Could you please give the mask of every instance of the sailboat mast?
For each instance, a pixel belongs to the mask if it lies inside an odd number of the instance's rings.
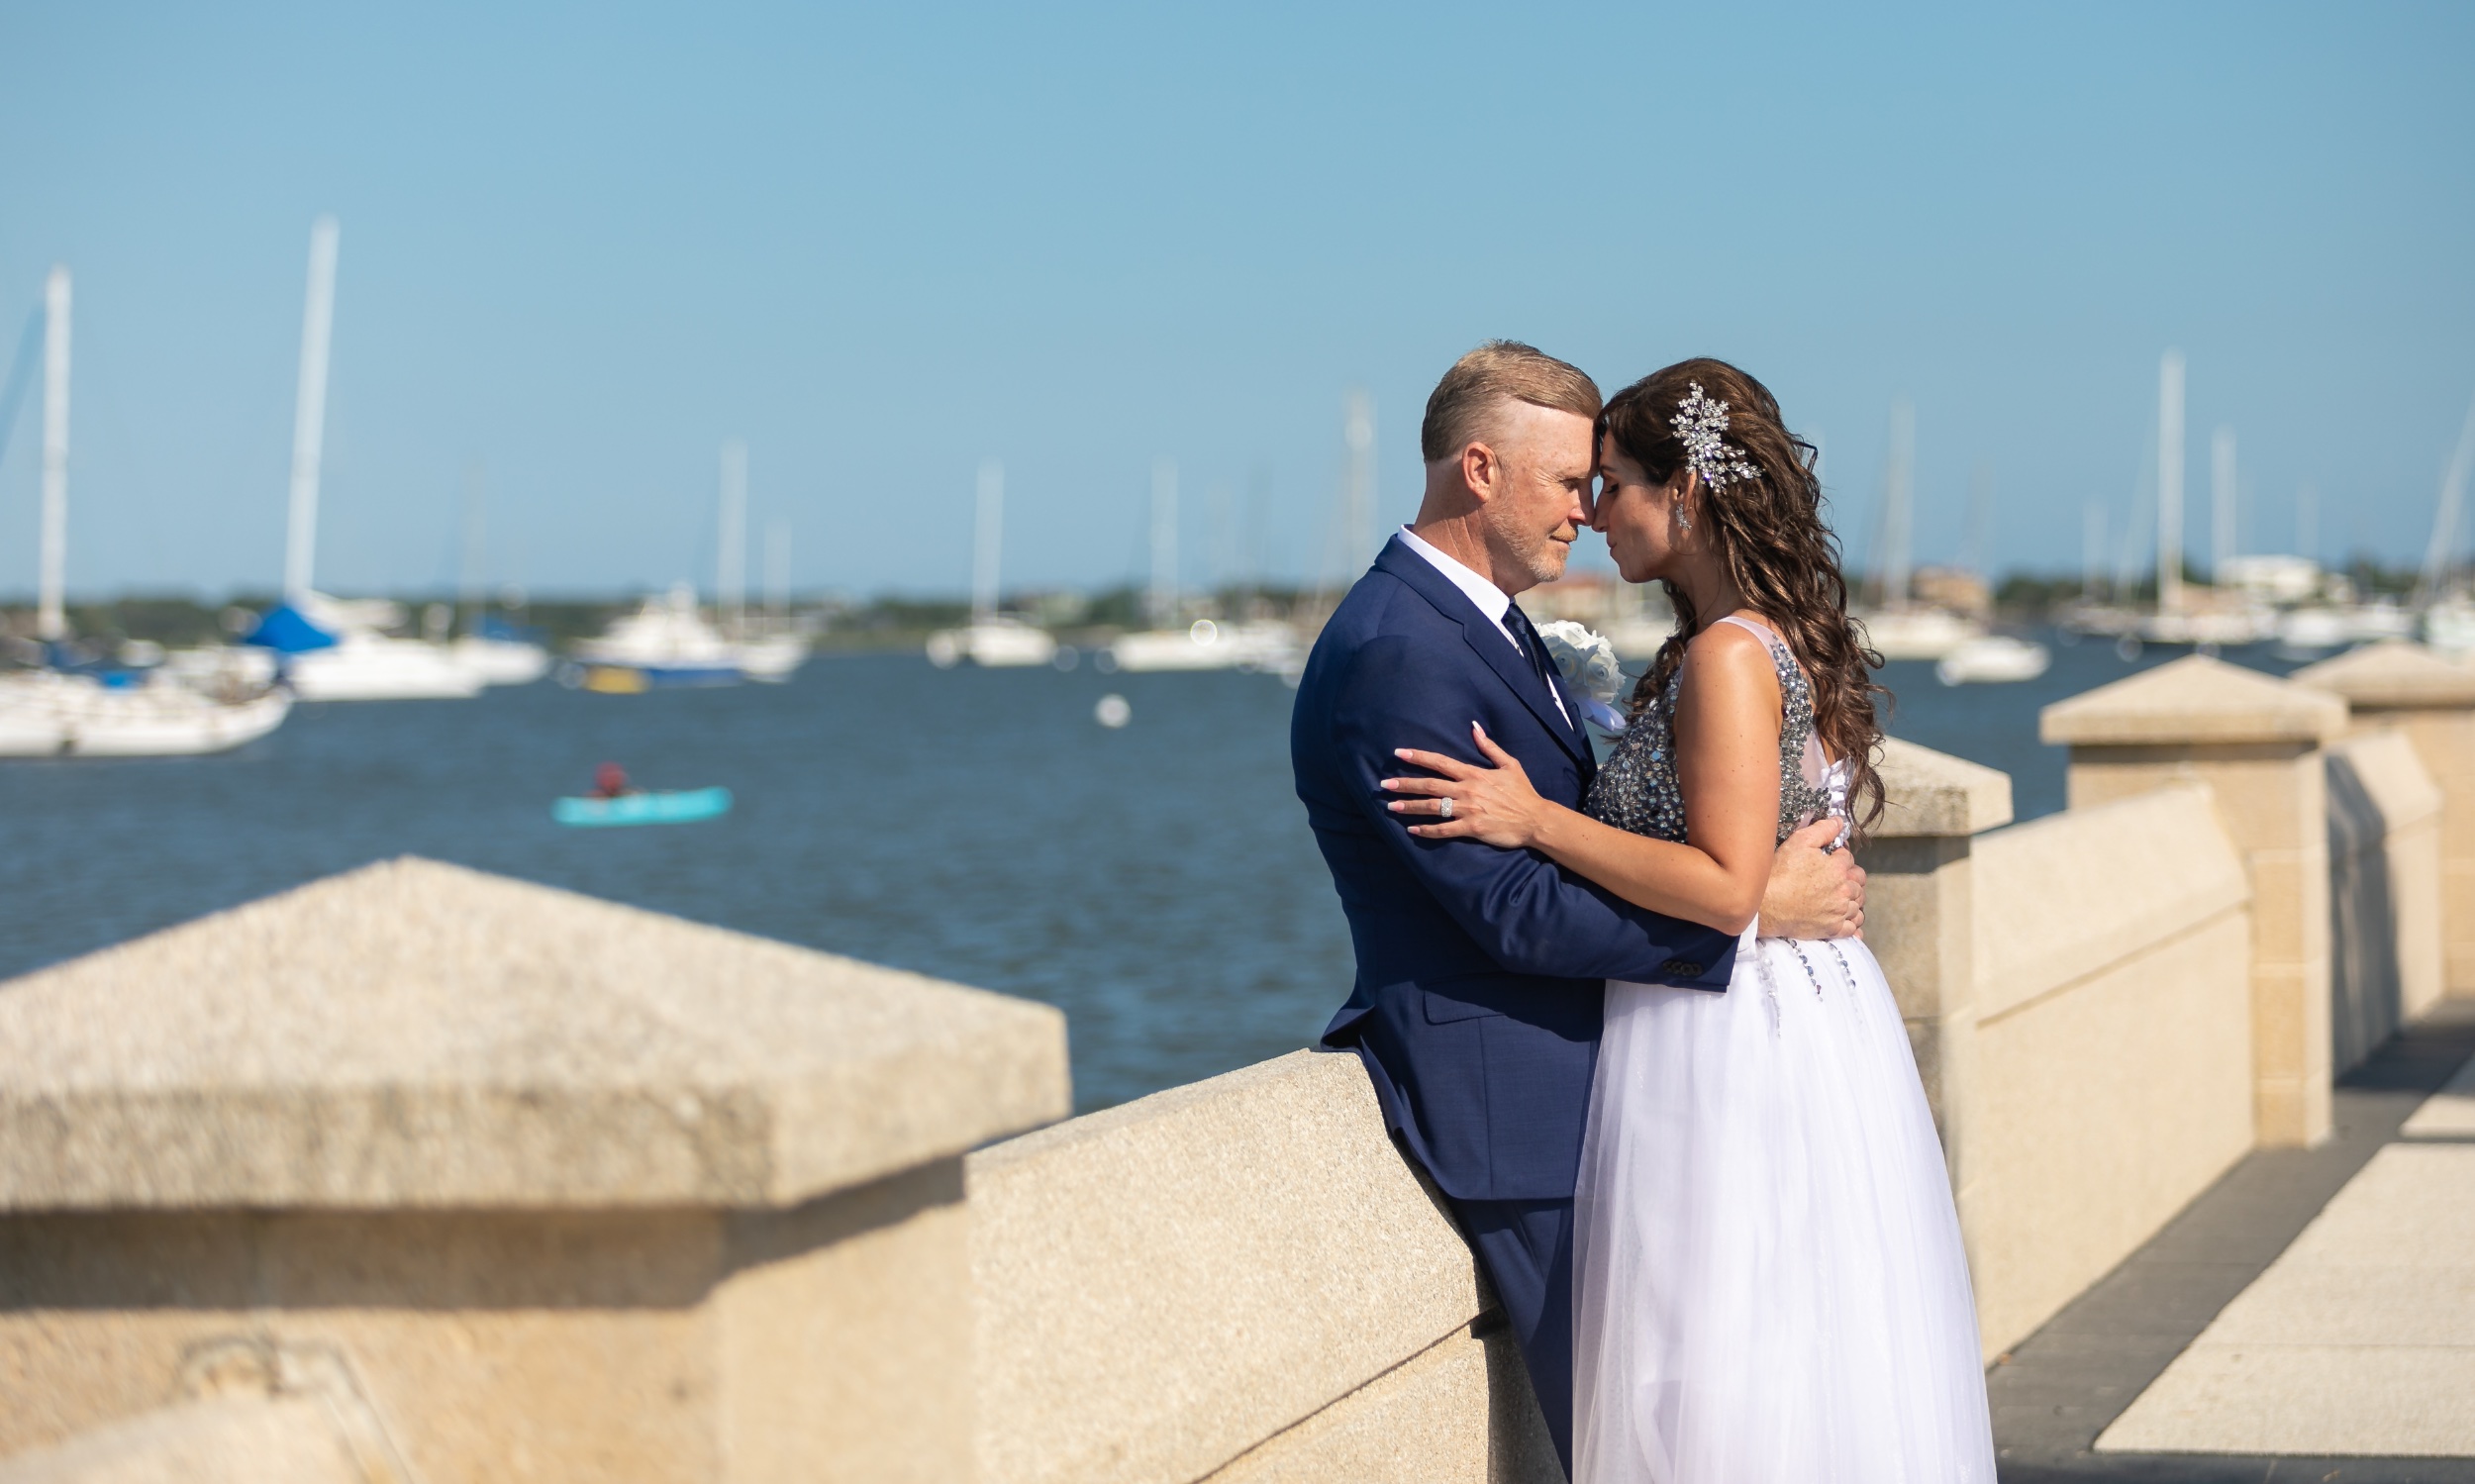
[[[477,633],[483,604],[483,568],[485,549],[482,466],[477,461],[466,469],[465,483],[464,536],[459,599],[462,607],[464,632],[468,635]]]
[[[776,521],[768,524],[763,541],[765,609],[769,625],[773,633],[788,632],[788,597],[791,538],[788,523]]]
[[[2440,586],[2446,575],[2446,565],[2456,546],[2455,534],[2471,464],[2475,466],[2475,402],[2471,404],[2457,445],[2444,474],[2438,508],[2425,563],[2421,597],[2426,602],[2440,596]]]
[[[990,622],[996,617],[1000,592],[1000,564],[1003,517],[1004,475],[1002,462],[996,458],[983,459],[978,474],[972,585],[972,615],[974,623]]]
[[[2159,379],[2158,501],[2158,540],[2157,572],[2159,612],[2181,612],[2183,601],[2184,358],[2179,350],[2169,349],[2161,357]]]
[[[722,445],[720,477],[721,485],[719,547],[717,561],[717,605],[725,630],[735,639],[741,636],[744,626],[744,595],[746,448],[742,440],[731,439]]]
[[[1151,576],[1149,602],[1152,624],[1158,628],[1173,623],[1177,613],[1178,496],[1176,462],[1164,456],[1154,462],[1151,521]]]
[[[334,287],[337,268],[339,226],[333,215],[322,215],[313,223],[299,369],[284,586],[286,601],[299,602],[312,588],[323,445],[323,428],[328,382]]]
[[[69,403],[71,284],[66,266],[54,265],[47,278],[46,293],[44,439],[42,457],[42,517],[39,587],[38,637],[50,643],[67,638],[64,605],[65,532]]]
[[[1891,417],[1889,465],[1887,473],[1885,535],[1886,560],[1883,576],[1883,599],[1887,607],[1899,607],[1908,601],[1912,575],[1912,495],[1915,427],[1913,403],[1904,395],[1894,400]]]
[[[2236,554],[2238,489],[2236,471],[2236,439],[2232,428],[2221,426],[2215,430],[2212,446],[2213,550],[2212,581],[2224,585],[2228,564]]]
[[[1374,418],[1370,396],[1363,389],[1353,389],[1346,395],[1344,434],[1349,454],[1343,518],[1344,582],[1354,581],[1357,573],[1373,559],[1374,448]]]

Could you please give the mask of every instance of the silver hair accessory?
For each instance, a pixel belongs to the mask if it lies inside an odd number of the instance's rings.
[[[1447,821],[1453,819],[1453,810],[1454,800],[1449,796],[1444,796],[1440,798],[1439,813],[1441,819]]]
[[[1721,436],[1730,428],[1729,403],[1708,398],[1698,382],[1692,382],[1688,396],[1680,401],[1671,423],[1672,431],[1685,446],[1687,465],[1714,491],[1728,483],[1759,479],[1761,470],[1745,456],[1742,449],[1729,445]]]

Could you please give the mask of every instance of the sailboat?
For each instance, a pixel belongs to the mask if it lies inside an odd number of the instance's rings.
[[[949,668],[966,660],[978,666],[995,668],[1034,667],[1055,663],[1060,655],[1056,640],[1043,629],[998,613],[1004,483],[1002,463],[993,458],[982,461],[978,477],[974,533],[971,622],[964,628],[932,633],[926,643],[927,657],[940,668]]]
[[[313,224],[297,393],[283,603],[262,617],[247,642],[277,653],[282,675],[301,699],[321,701],[469,698],[483,689],[482,677],[458,661],[446,645],[384,634],[379,618],[401,612],[389,604],[351,604],[315,591],[313,577],[339,230],[334,217],[321,215]]]
[[[1294,631],[1275,620],[1231,623],[1204,617],[1180,628],[1175,623],[1182,601],[1178,582],[1177,470],[1173,461],[1163,458],[1154,465],[1150,589],[1147,602],[1152,628],[1120,636],[1106,653],[1115,669],[1137,672],[1238,669],[1293,673],[1304,664]],[[1348,519],[1354,531],[1360,506],[1371,509],[1371,432],[1364,432],[1362,399],[1353,399],[1351,425],[1352,465]]]
[[[2421,619],[2427,644],[2455,658],[2475,651],[2475,602],[2463,590],[2443,595],[2442,589],[2456,545],[2457,528],[2470,471],[2475,471],[2475,403],[2471,403],[2457,444],[2445,471],[2422,582],[2422,595],[2426,602]]]
[[[477,466],[468,477],[461,584],[462,632],[446,646],[453,660],[489,686],[520,685],[538,681],[550,667],[547,649],[514,627],[487,614],[481,592],[484,525],[480,473]]]
[[[192,755],[230,749],[268,734],[285,719],[292,699],[279,688],[214,695],[128,671],[100,672],[51,668],[0,677],[0,756],[142,756]],[[68,638],[64,605],[71,285],[66,267],[54,266],[47,280],[42,523],[37,630],[49,654],[57,655]]]
[[[1986,632],[1982,624],[1945,609],[1918,604],[1912,600],[1912,486],[1914,451],[1914,411],[1904,396],[1894,403],[1883,516],[1886,560],[1881,577],[1881,606],[1854,615],[1863,626],[1868,644],[1888,659],[1939,660]]]
[[[806,637],[788,630],[751,636],[748,628],[744,590],[746,452],[745,444],[734,438],[724,444],[721,455],[721,528],[717,561],[717,609],[738,669],[744,678],[761,683],[785,683],[808,655]]]

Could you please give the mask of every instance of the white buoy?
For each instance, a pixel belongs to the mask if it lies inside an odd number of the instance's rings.
[[[1099,725],[1112,730],[1122,729],[1131,722],[1132,710],[1131,705],[1122,695],[1111,693],[1103,697],[1096,705],[1094,716]]]

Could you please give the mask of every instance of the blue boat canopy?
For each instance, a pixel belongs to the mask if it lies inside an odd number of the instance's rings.
[[[272,649],[285,654],[297,654],[333,646],[339,642],[335,636],[320,628],[289,603],[278,606],[261,615],[245,639],[245,643]]]

